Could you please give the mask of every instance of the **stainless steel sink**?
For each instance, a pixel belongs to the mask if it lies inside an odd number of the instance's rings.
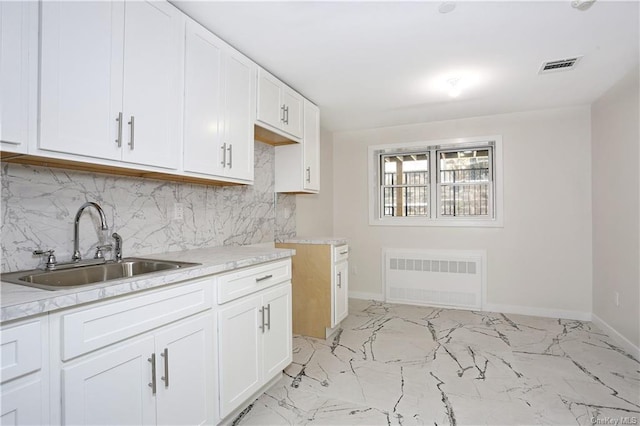
[[[76,265],[63,269],[48,271],[36,270],[16,272],[2,275],[1,280],[7,282],[50,290],[56,290],[72,288],[92,284],[104,282],[157,272],[191,267],[201,265],[197,263],[167,261],[136,258],[126,258],[119,262],[106,262],[101,264],[85,265]]]

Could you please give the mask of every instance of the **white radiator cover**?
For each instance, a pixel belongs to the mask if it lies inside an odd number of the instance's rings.
[[[485,298],[486,276],[486,251],[452,250],[424,250],[383,248],[383,279],[385,290],[385,298],[386,302],[435,306],[442,306],[465,309],[474,309],[481,310]]]

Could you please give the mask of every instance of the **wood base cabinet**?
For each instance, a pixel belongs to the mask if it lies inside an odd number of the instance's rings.
[[[277,243],[275,247],[295,249],[297,253],[292,259],[293,333],[323,339],[328,338],[328,330],[335,329],[348,314],[348,245],[304,243]]]

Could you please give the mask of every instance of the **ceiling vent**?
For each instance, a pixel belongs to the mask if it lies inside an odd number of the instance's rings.
[[[541,67],[539,73],[540,74],[552,72],[572,70],[580,60],[583,56],[576,56],[578,57],[569,58],[558,60],[544,62]]]

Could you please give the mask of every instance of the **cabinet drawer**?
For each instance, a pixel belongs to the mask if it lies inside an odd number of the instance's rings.
[[[0,359],[1,365],[0,375],[2,383],[12,379],[41,369],[43,335],[42,330],[43,325],[42,318],[10,326],[4,327],[3,326],[1,336]]]
[[[347,260],[349,255],[349,246],[345,244],[346,245],[334,246],[333,251],[334,249],[334,262],[339,262],[345,260]]]
[[[62,351],[62,359],[65,361],[74,357],[111,344],[205,310],[211,308],[213,303],[212,278],[147,294],[118,301],[110,301],[95,307],[91,307],[61,316]]]
[[[217,277],[218,283],[218,303],[222,304],[271,286],[291,279],[291,263],[290,259],[284,260],[248,268]]]

